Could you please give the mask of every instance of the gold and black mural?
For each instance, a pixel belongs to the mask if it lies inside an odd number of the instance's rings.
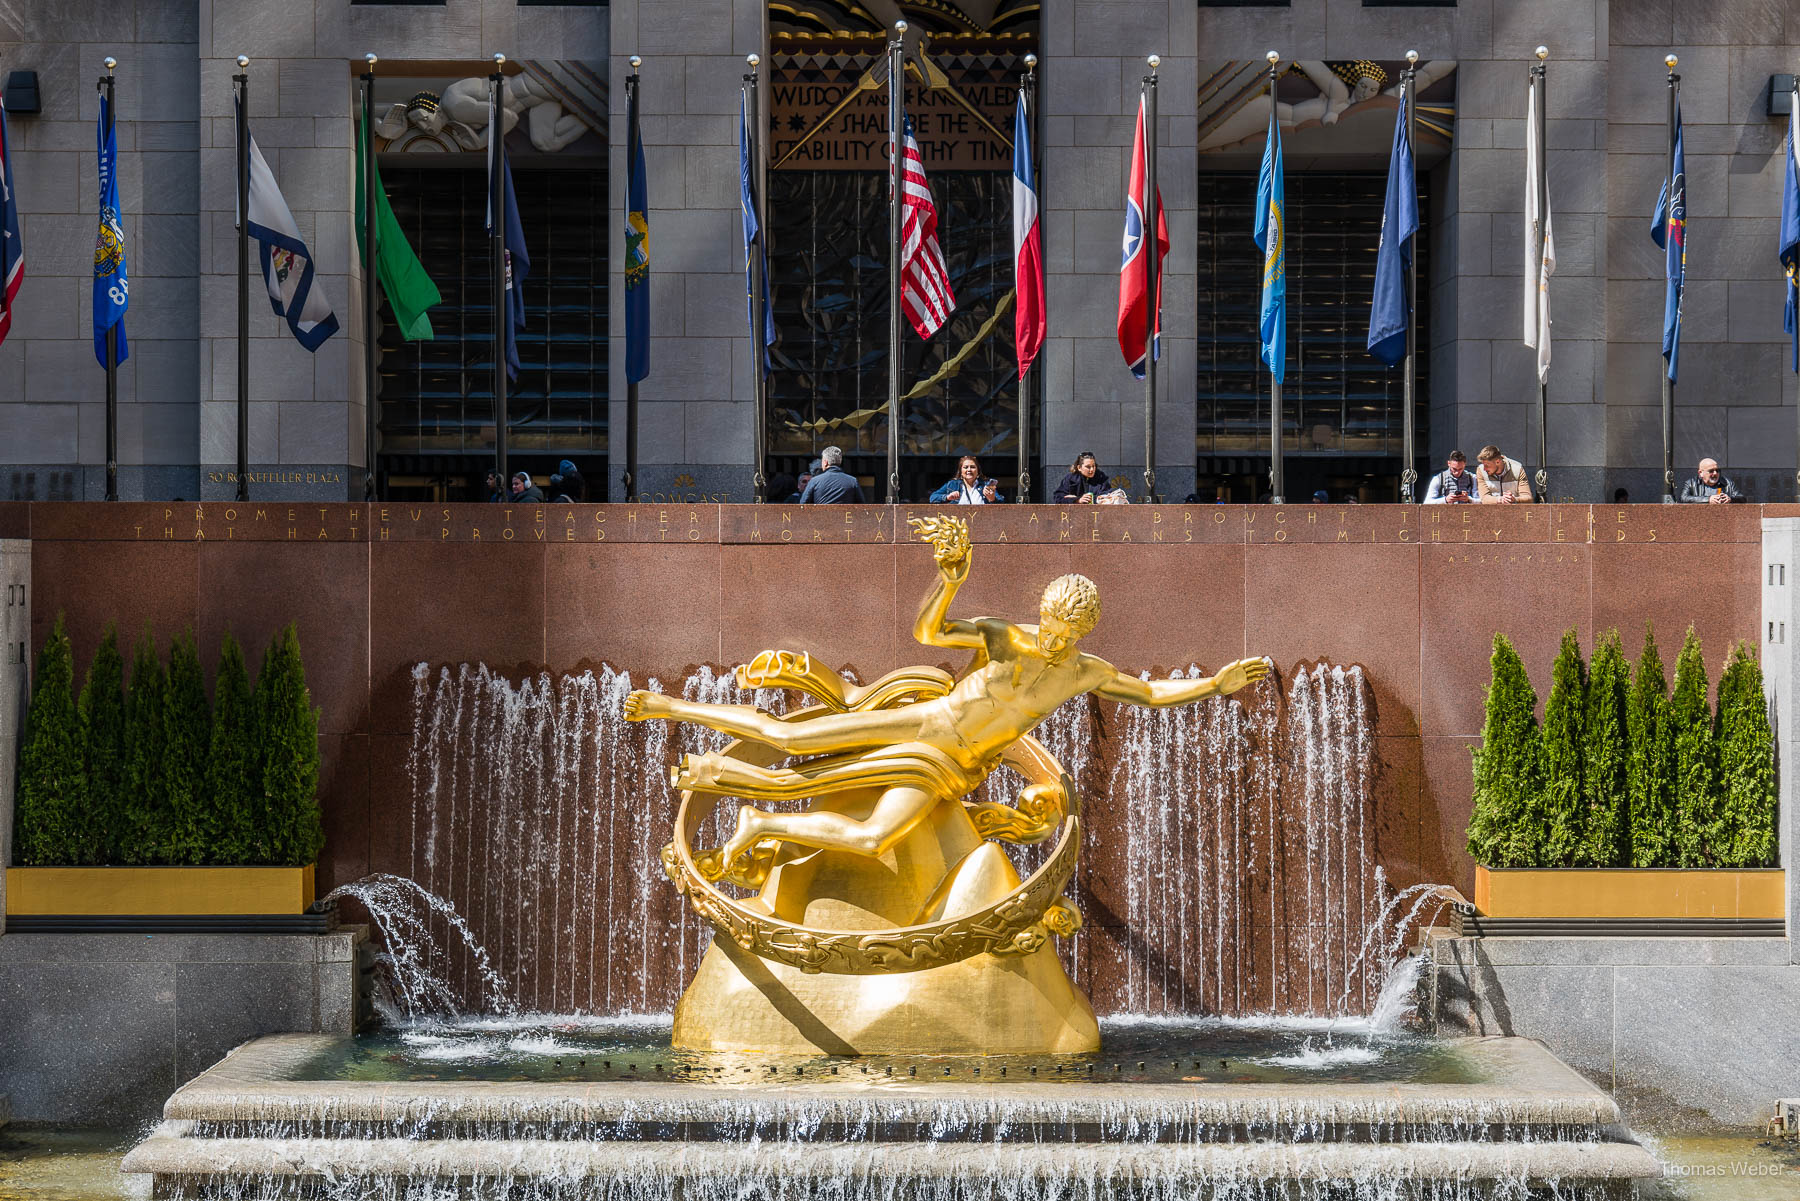
[[[785,3],[770,4],[768,175],[771,298],[778,340],[771,355],[769,443],[777,468],[799,473],[824,445],[843,445],[853,469],[868,473],[887,446],[888,341],[886,32],[896,19],[908,22],[905,100],[928,172],[957,310],[929,343],[905,329],[901,349],[906,385],[902,437],[904,492],[941,483],[961,452],[991,456],[991,473],[1005,477],[1017,454],[1018,386],[1012,331],[1011,171],[1013,112],[1025,57],[1039,46],[1036,2],[909,2],[897,4]]]

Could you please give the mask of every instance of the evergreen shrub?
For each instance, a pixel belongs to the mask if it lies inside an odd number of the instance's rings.
[[[1535,825],[1542,774],[1541,734],[1535,714],[1536,697],[1519,656],[1503,634],[1495,634],[1491,659],[1491,678],[1486,697],[1482,745],[1473,749],[1474,790],[1473,809],[1468,834],[1468,849],[1477,862],[1496,867],[1524,866],[1543,842]]]
[[[200,660],[191,630],[173,641],[166,669],[149,626],[135,646],[128,688],[115,629],[110,626],[96,651],[77,701],[73,688],[74,651],[60,616],[40,652],[18,762],[15,854],[20,865],[195,864],[304,866],[316,861],[325,840],[319,801],[318,711],[311,707],[297,633],[292,624],[275,636],[253,688],[240,646],[228,633],[222,642],[213,703],[208,702]]]
[[[1719,833],[1718,753],[1714,714],[1708,700],[1708,679],[1697,635],[1690,626],[1677,661],[1675,681],[1671,701],[1671,719],[1674,731],[1676,820],[1674,831],[1676,867],[1692,868],[1717,867],[1720,856]]]
[[[89,806],[82,731],[73,688],[73,655],[61,613],[39,653],[20,751],[15,817],[14,857],[17,864],[31,866],[88,862]]]
[[[1778,849],[1777,819],[1778,799],[1774,762],[1774,742],[1759,664],[1747,646],[1740,641],[1723,670],[1718,689],[1718,746],[1722,804],[1718,833],[1721,867],[1761,867],[1774,865]]]
[[[1583,731],[1588,689],[1587,672],[1575,629],[1566,630],[1553,666],[1552,688],[1546,703],[1542,730],[1543,772],[1535,825],[1538,835],[1536,847],[1520,847],[1520,855],[1533,867],[1579,866],[1585,838],[1583,816]]]
[[[1629,808],[1627,783],[1629,750],[1627,710],[1630,674],[1617,631],[1609,631],[1596,644],[1589,674],[1586,711],[1584,716],[1582,780],[1583,784],[1582,827],[1575,866],[1610,867],[1629,863]]]
[[[1676,787],[1674,733],[1666,675],[1651,625],[1646,624],[1644,645],[1634,670],[1627,706],[1627,734],[1630,748],[1627,757],[1628,854],[1620,864],[1641,868],[1675,866],[1674,840]]]

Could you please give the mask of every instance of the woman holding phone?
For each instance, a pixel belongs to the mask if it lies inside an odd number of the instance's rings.
[[[982,480],[978,459],[972,455],[966,455],[961,458],[957,475],[934,491],[929,498],[930,503],[977,505],[1002,503],[1002,499],[997,490],[997,481],[991,478]]]

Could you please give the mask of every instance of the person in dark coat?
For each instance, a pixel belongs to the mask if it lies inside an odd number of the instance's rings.
[[[558,473],[551,478],[551,496],[554,502],[573,503],[585,503],[587,499],[587,482],[574,463],[564,458],[558,465]]]
[[[1106,474],[1098,469],[1096,459],[1091,451],[1083,451],[1076,458],[1070,471],[1056,488],[1053,495],[1056,503],[1094,503],[1100,495],[1112,490]]]
[[[843,471],[841,465],[843,452],[840,447],[826,447],[821,455],[822,469],[807,485],[800,498],[800,504],[834,504],[867,503],[856,479]]]
[[[491,503],[504,503],[509,497],[505,479],[496,468],[487,472],[485,482],[486,502]]]
[[[543,504],[545,499],[541,490],[536,487],[528,473],[521,471],[512,476],[512,502],[518,504]]]

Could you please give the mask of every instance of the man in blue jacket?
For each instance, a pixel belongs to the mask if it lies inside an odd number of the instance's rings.
[[[961,458],[957,475],[942,485],[930,495],[929,502],[935,504],[951,503],[969,505],[1002,503],[1002,498],[997,490],[997,482],[991,479],[982,481],[978,459],[972,455],[966,455]]]
[[[799,504],[833,504],[866,503],[858,482],[841,469],[843,453],[840,447],[832,446],[824,449],[821,455],[821,470],[808,483],[801,495]]]

